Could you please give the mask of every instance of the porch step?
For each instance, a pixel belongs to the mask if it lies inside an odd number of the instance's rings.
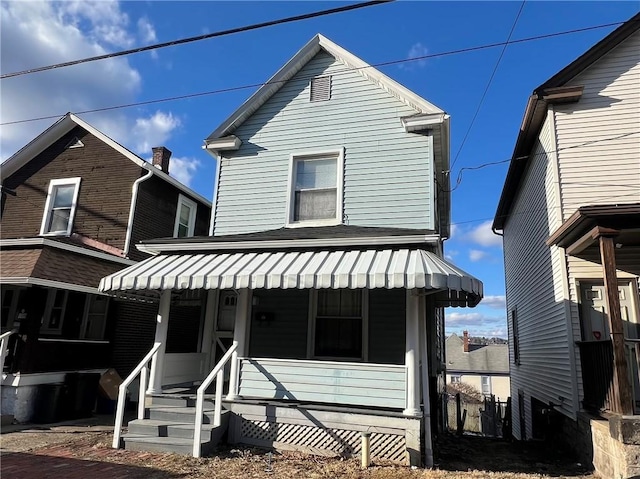
[[[163,406],[155,406],[153,405],[146,409],[145,419],[185,424],[187,424],[194,422],[195,414],[195,407]],[[212,407],[204,409],[203,414],[203,424],[212,424],[214,420],[214,411]]]
[[[165,394],[163,395],[151,395],[151,404],[154,406],[165,406],[188,407],[195,407],[196,403],[196,394],[171,394],[169,395]],[[205,394],[204,399],[204,409],[212,409],[215,401],[215,394]]]
[[[136,451],[171,452],[181,454],[193,454],[193,438],[195,426],[195,407],[159,405],[153,405],[145,410],[145,419],[136,419],[129,422],[127,434],[121,436],[125,449]],[[205,455],[210,453],[220,441],[227,430],[231,411],[223,410],[220,419],[220,426],[213,427],[214,415],[213,409],[206,409],[203,414],[203,422],[201,440],[201,454]]]
[[[163,437],[153,437],[138,435],[126,434],[123,438],[126,450],[137,451],[162,452],[168,452],[187,455],[192,455],[193,441],[185,438]],[[201,455],[204,456],[212,452],[215,446],[208,443],[203,443],[201,447]]]

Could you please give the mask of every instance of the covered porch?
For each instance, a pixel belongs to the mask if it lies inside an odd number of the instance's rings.
[[[216,251],[212,244],[203,252],[166,252],[103,279],[99,288],[106,293],[134,296],[158,294],[159,306],[155,342],[157,349],[151,356],[148,394],[162,394],[170,384],[164,380],[171,361],[165,354],[171,297],[186,289],[207,290],[207,302],[201,337],[200,355],[206,355],[208,367],[201,379],[228,358],[228,371],[224,375],[224,407],[231,412],[229,439],[234,442],[316,451],[351,452],[359,449],[360,433],[376,433],[375,444],[393,443],[397,446],[380,448],[411,464],[432,464],[431,430],[443,377],[444,306],[474,306],[482,297],[482,283],[439,257],[432,245],[329,248],[275,248],[266,251],[252,250],[238,242],[236,251]]]
[[[616,205],[597,205],[580,207],[549,239],[547,244],[564,247],[567,255],[601,265],[601,273],[598,277],[578,278],[579,284],[582,339],[578,343],[582,375],[582,405],[585,410],[600,415],[605,421],[590,420],[594,452],[593,462],[597,471],[606,476],[629,477],[640,472],[636,461],[630,460],[640,452],[638,440],[640,433],[640,297],[638,291],[638,278],[640,274],[640,203]],[[611,456],[624,459],[611,461]]]

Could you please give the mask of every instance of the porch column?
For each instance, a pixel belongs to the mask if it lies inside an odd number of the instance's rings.
[[[162,391],[162,385],[168,326],[171,298],[171,290],[166,290],[161,293],[155,333],[155,343],[161,343],[160,347],[152,359],[151,365],[148,394],[160,394]]]
[[[430,390],[429,376],[430,372],[428,357],[429,357],[429,343],[427,337],[427,320],[434,321],[434,317],[435,306],[432,299],[424,296],[419,296],[419,316],[420,348],[422,395],[424,426],[424,467],[428,468],[432,468],[434,464],[433,455],[431,413]],[[430,314],[426,314],[428,309]]]
[[[242,357],[246,355],[246,337],[248,317],[250,310],[250,291],[247,289],[238,290],[238,295],[236,307],[236,312],[234,330],[234,344],[237,344],[237,350],[232,354],[230,367],[229,390],[226,400],[232,400],[238,397],[239,375],[239,368],[238,357]]]
[[[599,240],[604,279],[607,306],[609,314],[609,325],[613,347],[613,381],[610,388],[613,412],[628,415],[633,414],[633,402],[626,358],[624,333],[619,296],[616,270],[615,249],[614,238],[618,235],[618,231],[599,228],[595,235]]]
[[[420,299],[416,289],[406,291],[406,340],[405,365],[407,370],[406,401],[406,408],[403,412],[404,415],[411,416],[419,416],[421,412],[419,407],[420,403],[420,392],[419,387],[420,381],[419,358],[419,340],[420,336],[419,325],[419,305]]]

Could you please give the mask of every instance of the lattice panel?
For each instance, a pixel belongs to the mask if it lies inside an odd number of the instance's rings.
[[[330,453],[346,456],[359,455],[361,451],[361,432],[341,429],[325,428],[301,425],[260,421],[252,421],[242,418],[241,429],[241,438],[249,438],[260,441],[271,442],[278,442],[307,449],[312,452],[323,455]],[[408,463],[408,456],[404,436],[391,434],[372,433],[370,438],[371,456],[373,460],[380,459],[404,463]]]

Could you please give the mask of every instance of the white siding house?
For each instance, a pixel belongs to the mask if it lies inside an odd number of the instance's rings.
[[[640,380],[638,362],[640,340],[638,286],[640,271],[640,132],[640,15],[635,16],[534,91],[528,104],[494,222],[494,229],[503,234],[510,342],[514,436],[523,439],[562,434],[575,447],[584,449],[577,437],[588,438],[599,427],[585,418],[584,411],[630,415],[640,413]],[[613,449],[629,447],[623,434],[611,441],[597,440],[592,461],[602,476],[610,477],[640,472],[639,467],[605,459],[619,453],[599,450],[600,444],[610,444]],[[554,430],[544,423],[549,413],[558,414]]]
[[[482,296],[482,283],[443,259],[442,243],[449,235],[449,115],[318,34],[205,140],[204,148],[218,160],[210,236],[145,242],[137,247],[156,256],[102,280],[101,291],[118,295],[160,299],[155,351],[150,351],[149,392],[155,405],[146,410],[143,406],[124,439],[124,447],[187,450],[197,456],[211,448],[227,421],[230,442],[343,455],[359,454],[362,432],[371,432],[371,454],[376,458],[430,466],[433,462],[432,431],[442,426],[441,390],[431,390],[432,385],[443,386],[443,308],[448,305],[475,306]],[[164,352],[169,305],[194,290],[207,290],[207,308],[200,332],[200,358],[206,357],[196,408],[182,412],[196,435],[188,445],[155,428],[148,420],[178,420],[158,404],[193,405],[189,384],[181,393],[162,379],[166,360]],[[216,376],[216,398],[206,411],[203,393]],[[118,425],[113,446],[121,447]],[[142,362],[139,369],[143,384],[147,377]],[[201,429],[200,421],[215,424]]]

